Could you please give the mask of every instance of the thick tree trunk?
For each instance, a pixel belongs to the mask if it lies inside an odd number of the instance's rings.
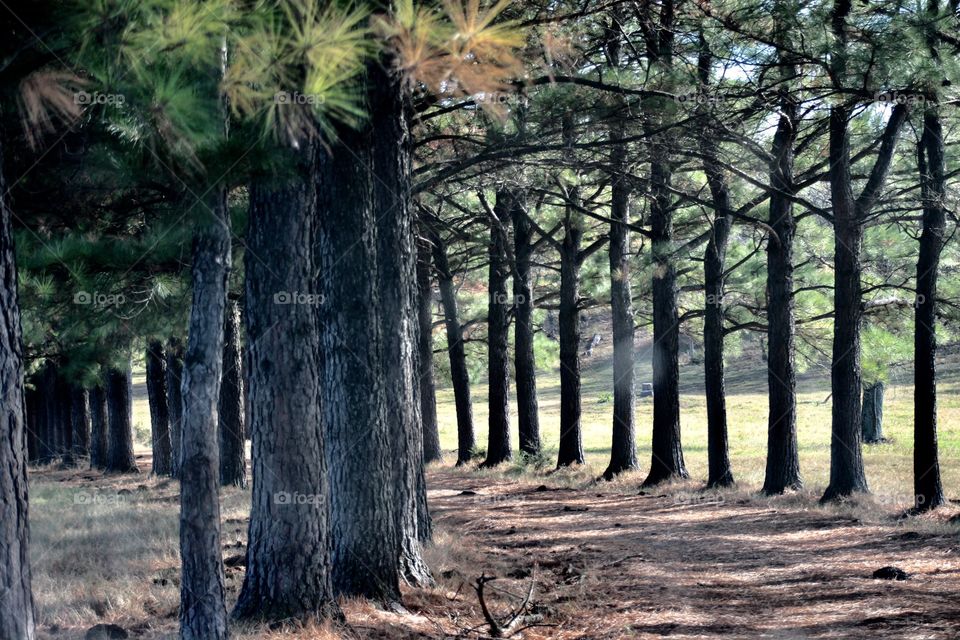
[[[196,223],[192,248],[192,301],[182,383],[182,403],[180,491],[180,541],[181,561],[180,640],[220,640],[228,637],[225,598],[225,581],[222,557],[219,488],[218,406],[222,372],[223,324],[231,257],[231,235],[226,189],[216,185],[210,207]]]
[[[511,459],[509,389],[510,367],[508,354],[509,320],[511,300],[507,291],[507,282],[510,272],[507,255],[507,240],[504,229],[491,220],[490,229],[488,290],[488,391],[489,412],[487,456],[482,467],[492,467]],[[495,213],[504,226],[509,220],[511,194],[502,189],[496,193]]]
[[[104,469],[107,464],[108,440],[108,417],[107,398],[104,386],[99,385],[90,389],[89,400],[91,419],[91,445],[90,450],[91,468],[98,469]]]
[[[386,72],[378,65],[371,68],[368,82],[373,144],[374,190],[374,208],[377,226],[377,260],[379,284],[381,292],[379,313],[383,338],[380,368],[385,377],[387,426],[395,459],[394,501],[401,544],[400,549],[401,577],[409,584],[420,586],[432,584],[433,580],[421,554],[421,540],[430,540],[430,525],[426,502],[426,485],[423,466],[423,442],[419,351],[420,329],[418,314],[417,251],[410,193],[411,175],[410,135],[404,108],[404,94],[400,79]]]
[[[133,449],[132,406],[132,380],[130,370],[110,369],[106,376],[106,392],[108,416],[107,453],[105,471],[121,473],[138,472]]]
[[[862,411],[862,435],[864,443],[879,443],[884,441],[882,426],[882,414],[883,408],[884,386],[882,382],[876,382],[864,388]]]
[[[6,202],[6,184],[0,171],[0,319],[0,391],[4,400],[0,405],[0,525],[0,640],[33,640],[35,633],[34,605],[31,590],[26,445],[23,413],[24,407],[23,358],[14,243],[10,211]],[[0,165],[2,165],[2,149],[0,149]]]
[[[419,375],[423,448],[423,462],[428,463],[442,459],[437,413],[433,356],[433,294],[431,282],[431,249],[428,241],[422,236],[417,245],[417,267],[419,339],[418,345],[420,366],[420,377]]]
[[[796,227],[790,196],[794,193],[793,178],[794,155],[793,148],[799,109],[785,90],[780,101],[780,115],[771,150],[770,179],[773,190],[770,195],[769,225],[773,232],[767,241],[767,313],[769,352],[767,360],[769,401],[767,457],[763,493],[771,495],[802,487],[797,441],[795,351],[794,343],[795,325],[793,286],[793,246]]]
[[[853,195],[849,164],[849,144],[847,130],[848,113],[845,107],[835,106],[830,111],[830,171],[835,233],[834,331],[831,385],[833,403],[832,416],[831,463],[830,482],[822,500],[829,500],[868,490],[863,464],[861,440],[861,370],[860,366],[861,282],[861,253],[863,230]]]
[[[228,301],[225,311],[222,359],[222,379],[218,407],[219,423],[218,427],[219,441],[219,474],[221,486],[246,487],[246,474],[245,447],[246,434],[244,408],[243,371],[243,355],[240,328],[240,306],[234,301]]]
[[[650,215],[652,236],[653,270],[652,292],[653,296],[653,426],[651,467],[643,486],[651,486],[670,479],[688,477],[681,448],[679,402],[679,321],[677,305],[676,267],[672,243],[672,209],[670,191],[671,169],[666,162],[656,161],[651,164],[652,203]]]
[[[626,146],[616,143],[611,151],[611,164],[614,169],[611,179],[611,217],[609,255],[611,312],[613,339],[613,375],[614,397],[611,455],[610,462],[604,473],[604,479],[611,480],[621,472],[639,469],[636,451],[635,436],[634,327],[630,274],[629,204],[630,190],[626,175]],[[612,142],[617,143],[624,137],[624,124],[619,121],[611,128],[610,137]]]
[[[75,461],[86,460],[90,455],[91,417],[87,390],[76,385],[71,385],[70,391],[71,399],[71,407],[72,449],[72,455]]]
[[[536,456],[541,450],[533,319],[534,303],[532,283],[533,234],[534,230],[522,203],[517,201],[511,209],[514,237],[513,305],[515,318],[514,333],[514,361],[518,415],[519,450],[525,455]]]
[[[397,479],[393,432],[400,425],[386,418],[388,385],[383,369],[384,339],[381,320],[381,289],[377,264],[377,216],[396,215],[396,211],[376,211],[371,132],[368,128],[360,132],[342,131],[341,145],[319,159],[316,175],[320,226],[316,248],[324,298],[321,329],[323,419],[326,429],[331,502],[333,585],[338,595],[366,597],[382,601],[398,601],[401,536],[394,484]]]
[[[164,351],[162,343],[158,341],[152,341],[148,346],[146,357],[146,382],[151,421],[151,433],[153,460],[152,472],[157,475],[171,475],[171,446],[169,422],[168,396],[166,386],[166,364]]]
[[[179,339],[173,338],[168,343],[166,351],[166,388],[168,397],[169,429],[169,434],[171,446],[171,455],[170,476],[176,478],[180,476],[182,419],[183,406],[181,393],[183,372],[183,344]]]
[[[315,288],[313,246],[317,227],[317,212],[309,163],[304,161],[298,172],[284,180],[259,175],[250,186],[250,209],[245,266],[245,320],[248,359],[247,424],[251,436],[252,496],[246,576],[234,614],[238,618],[299,619],[341,616],[331,584],[331,506],[321,408],[321,349],[318,307],[321,299]],[[351,360],[350,352],[340,348],[341,356]]]
[[[917,268],[917,287],[915,304],[914,407],[914,480],[915,506],[918,511],[934,509],[946,502],[941,482],[938,454],[937,429],[936,356],[937,349],[936,328],[936,300],[940,257],[946,235],[944,142],[938,107],[927,106],[924,116],[924,126],[918,151],[919,168],[923,206],[923,226],[920,238]]]
[[[445,248],[438,231],[431,228],[430,237],[443,310],[458,428],[458,466],[468,463],[473,456],[476,446],[469,375],[466,359],[455,288]]]

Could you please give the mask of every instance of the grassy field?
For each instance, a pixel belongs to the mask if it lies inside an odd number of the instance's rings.
[[[762,482],[766,446],[765,368],[758,360],[732,360],[727,381],[731,456],[739,487],[716,493],[699,494],[706,472],[705,412],[701,369],[696,365],[683,365],[681,398],[685,458],[692,480],[664,489],[661,494],[637,497],[637,491],[649,461],[651,405],[649,400],[637,401],[638,451],[643,468],[612,483],[594,483],[608,460],[612,398],[609,353],[602,351],[584,361],[584,446],[587,454],[587,467],[553,473],[558,430],[559,378],[557,371],[542,371],[539,378],[542,435],[549,454],[538,469],[514,463],[492,471],[452,468],[457,431],[451,390],[439,389],[439,414],[443,447],[451,453],[428,474],[437,543],[427,551],[440,583],[434,590],[412,590],[404,601],[414,614],[400,616],[357,602],[344,603],[353,631],[344,636],[323,628],[290,633],[250,626],[235,628],[237,638],[448,637],[482,620],[465,579],[479,571],[513,572],[519,564],[531,561],[531,546],[539,541],[552,541],[541,551],[543,564],[568,557],[577,564],[578,548],[569,547],[574,532],[595,552],[634,557],[631,549],[645,550],[647,565],[637,566],[621,593],[643,592],[650,608],[661,611],[659,592],[649,587],[648,572],[687,586],[688,609],[700,606],[699,582],[682,577],[712,572],[710,562],[735,562],[739,539],[749,541],[757,568],[795,551],[796,536],[803,536],[808,553],[793,565],[816,577],[825,528],[857,550],[832,567],[833,590],[859,589],[869,606],[886,606],[869,584],[855,577],[874,564],[875,551],[862,546],[863,535],[886,539],[884,554],[897,562],[909,562],[932,575],[960,575],[951,553],[958,525],[947,523],[957,510],[953,505],[933,519],[901,520],[897,515],[912,502],[911,371],[897,370],[887,391],[884,429],[889,442],[865,448],[868,477],[875,495],[839,507],[817,507],[816,501],[828,480],[830,405],[828,371],[810,371],[799,379],[799,429],[804,492],[768,499],[755,494]],[[134,377],[134,422],[138,438],[139,475],[104,476],[96,471],[48,468],[31,469],[31,527],[35,596],[44,639],[84,638],[84,631],[105,621],[125,627],[134,638],[175,638],[179,597],[178,483],[149,476],[149,413],[142,374]],[[544,574],[543,588],[555,589],[552,619],[564,621],[564,634],[548,630],[527,637],[609,637],[599,634],[608,604],[600,603],[579,581],[573,593],[565,559],[555,574]],[[940,385],[941,468],[948,497],[960,498],[960,367],[954,359],[944,361]],[[227,559],[244,557],[250,491],[226,488],[222,494],[224,556]],[[688,527],[702,527],[701,567],[684,567],[680,557],[669,556],[689,543],[682,539]],[[486,385],[477,384],[472,391],[478,440],[482,447],[486,439]],[[584,568],[583,584],[599,585],[621,578],[617,569],[605,561]],[[659,637],[669,627],[690,618],[689,611],[666,615],[665,627],[650,627],[650,636],[631,632],[626,637]],[[235,599],[243,578],[243,567],[227,566],[228,605]],[[901,537],[906,529],[938,549],[933,563],[923,566],[923,546]],[[960,585],[932,581],[923,585],[936,599],[960,592]],[[638,352],[638,383],[651,379],[648,353]],[[664,518],[678,525],[670,531],[681,538],[650,538]],[[739,578],[709,598],[734,598],[742,587]],[[768,574],[754,574],[758,597],[769,592]],[[635,625],[634,605],[623,604],[622,625]],[[729,549],[727,557],[711,556],[711,536]],[[761,611],[749,614],[774,629],[778,622]],[[723,628],[703,628],[694,637],[724,635]],[[463,488],[480,494],[468,506],[460,496]],[[908,594],[890,607],[918,607]],[[815,589],[804,616],[818,607]],[[755,546],[768,538],[780,541],[769,547]],[[539,484],[559,493],[534,493]],[[923,637],[952,637],[953,630]],[[710,611],[696,614],[710,621]]]
[[[736,481],[746,489],[762,487],[766,453],[766,437],[768,409],[766,371],[759,359],[745,359],[728,362],[726,382],[730,454]],[[884,401],[884,433],[889,442],[864,447],[866,470],[872,492],[894,503],[912,504],[912,478],[913,408],[912,369],[894,367]],[[807,488],[821,492],[828,482],[831,414],[829,369],[811,370],[798,377],[798,424],[801,470]],[[598,476],[608,463],[612,420],[612,370],[608,351],[599,351],[583,361],[583,443],[588,465]],[[938,406],[941,473],[946,491],[951,498],[960,493],[960,362],[952,358],[941,363]],[[681,428],[685,460],[692,479],[705,482],[707,473],[706,420],[702,365],[684,364],[681,368]],[[559,438],[559,371],[540,371],[538,383],[542,438],[552,467]],[[652,416],[652,400],[637,400],[637,451],[644,472],[649,465]],[[441,442],[444,449],[456,449],[456,420],[451,389],[438,390]],[[476,384],[472,391],[478,446],[485,447],[488,411],[486,384]],[[640,347],[637,354],[637,384],[652,379],[649,351]],[[517,447],[515,405],[513,416],[513,447]]]

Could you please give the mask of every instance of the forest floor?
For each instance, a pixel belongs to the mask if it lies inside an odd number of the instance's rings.
[[[428,473],[436,543],[425,551],[439,584],[433,588],[404,590],[404,611],[385,611],[360,600],[344,602],[348,629],[237,627],[234,633],[241,639],[416,638],[489,637],[473,586],[481,574],[499,578],[486,587],[493,614],[504,617],[533,584],[532,610],[543,617],[542,625],[522,632],[525,638],[901,638],[960,639],[960,508],[955,503],[929,517],[909,518],[880,498],[864,497],[841,506],[819,507],[810,490],[770,499],[744,489],[703,492],[691,481],[639,493],[640,473],[609,483],[595,481],[587,469],[522,474],[456,469],[439,464]],[[140,476],[106,476],[92,471],[33,469],[31,497],[35,586],[43,639],[79,639],[94,624],[113,623],[127,630],[131,638],[176,638],[178,591],[177,525],[178,483],[148,477],[149,457],[143,455]],[[249,491],[228,488],[223,495],[223,537],[229,605],[242,584]],[[875,579],[872,572],[889,564],[911,574],[905,581]]]

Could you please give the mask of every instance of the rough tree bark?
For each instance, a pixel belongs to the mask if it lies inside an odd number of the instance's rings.
[[[454,395],[458,430],[458,449],[457,466],[468,463],[473,456],[476,446],[475,432],[473,420],[469,373],[467,367],[455,287],[445,247],[438,230],[431,225],[430,230],[430,238],[441,297]]]
[[[343,131],[340,145],[319,160],[316,174],[320,225],[316,247],[323,294],[321,333],[323,418],[327,436],[327,456],[330,479],[334,590],[340,595],[365,597],[382,601],[399,600],[400,535],[394,489],[395,475],[391,433],[387,431],[387,391],[380,360],[384,352],[377,264],[377,215],[394,215],[375,211],[371,131],[369,126],[362,131]]]
[[[884,386],[882,382],[876,382],[864,388],[862,412],[862,435],[864,443],[879,443],[884,441],[882,426],[882,414],[883,408]]]
[[[793,247],[796,228],[791,197],[794,193],[794,144],[797,134],[798,107],[786,85],[780,91],[778,100],[779,118],[771,148],[770,181],[772,188],[769,207],[769,226],[772,231],[767,240],[767,314],[769,353],[767,359],[769,400],[767,454],[763,492],[768,495],[780,494],[789,489],[802,488],[798,451],[796,418],[795,323],[793,285]],[[781,43],[788,37],[789,10],[787,3],[777,2],[774,8],[775,35]],[[789,54],[778,53],[784,65],[780,76],[787,81],[795,76],[795,65],[791,64]]]
[[[513,299],[514,316],[514,360],[518,421],[519,449],[524,455],[537,456],[541,450],[538,398],[537,392],[533,318],[534,304],[532,281],[532,264],[534,248],[534,229],[518,193],[518,200],[511,209],[514,239]]]
[[[423,460],[424,464],[443,459],[440,445],[437,413],[433,356],[433,296],[431,280],[431,247],[422,230],[417,245],[417,269],[419,340],[418,344],[420,368],[419,375],[423,448]]]
[[[652,289],[653,311],[653,423],[651,467],[643,486],[651,486],[670,479],[688,477],[681,446],[679,394],[679,319],[677,307],[676,262],[673,244],[673,205],[671,193],[673,140],[671,132],[658,132],[663,117],[655,105],[647,126],[651,146],[650,181],[650,199],[651,248],[653,264]],[[658,18],[648,14],[642,22],[648,57],[665,74],[670,74],[672,67],[674,1],[667,0],[660,6]]]
[[[132,381],[130,368],[122,369],[109,369],[106,375],[106,393],[108,413],[107,452],[105,471],[121,473],[138,472],[133,450],[132,405]]]
[[[890,166],[898,137],[906,116],[905,105],[898,105],[891,111],[874,166],[859,198],[853,196],[848,125],[851,109],[842,103],[831,107],[829,125],[829,175],[833,208],[835,237],[834,250],[834,304],[835,310],[831,384],[833,397],[830,482],[821,500],[825,502],[868,490],[863,463],[861,425],[861,366],[860,327],[862,319],[861,254],[865,219],[875,203]],[[831,20],[835,49],[831,57],[832,77],[843,78],[846,67],[848,33],[845,21],[852,7],[852,0],[838,0],[834,5]]]
[[[936,362],[937,342],[936,336],[937,290],[940,257],[946,234],[944,141],[938,106],[930,105],[925,108],[922,133],[918,151],[918,160],[923,208],[923,218],[917,266],[917,287],[915,304],[914,357],[914,481],[915,507],[919,512],[934,509],[946,502],[942,486],[938,457],[937,422]]]
[[[180,636],[182,640],[224,640],[228,637],[225,598],[225,578],[222,558],[219,489],[218,405],[221,383],[224,315],[231,258],[231,237],[226,188],[218,185],[212,188],[212,201],[195,225],[192,249],[192,301],[182,383],[182,403],[180,491],[180,543],[181,557]]]
[[[508,223],[512,196],[508,190],[497,190],[494,212],[500,222],[490,221],[489,267],[488,284],[488,391],[489,411],[487,456],[481,466],[492,467],[511,459],[509,390],[510,368],[508,353],[509,319],[511,300],[506,290],[510,271],[507,255],[507,239],[501,226]]]
[[[14,242],[10,211],[6,202],[6,184],[0,170],[0,320],[0,393],[2,397],[0,421],[0,640],[33,640],[35,633],[34,606],[31,587],[26,447],[23,413],[24,402],[23,357]],[[0,165],[2,165],[2,148],[0,148]]]
[[[171,338],[168,343],[166,351],[166,388],[168,396],[169,429],[171,448],[171,460],[170,475],[175,478],[179,477],[180,471],[181,451],[182,413],[183,409],[181,392],[183,372],[183,344],[179,339]]]
[[[108,419],[107,396],[103,385],[98,385],[90,389],[89,398],[91,421],[91,444],[90,448],[91,468],[98,469],[105,469],[107,462],[108,438]]]
[[[244,406],[243,371],[242,363],[243,357],[240,327],[240,309],[237,301],[228,301],[225,311],[223,339],[222,364],[222,377],[218,408],[219,422],[218,426],[219,442],[219,476],[221,485],[227,486],[246,487],[245,441],[246,437]]]
[[[704,282],[705,296],[703,337],[704,343],[704,374],[708,437],[708,487],[720,487],[734,484],[729,455],[724,370],[724,289],[725,279],[724,268],[727,248],[732,222],[732,207],[727,179],[718,161],[718,148],[715,137],[709,132],[708,119],[702,123],[700,145],[706,175],[715,213],[704,257]],[[700,85],[705,93],[709,89],[710,75],[713,57],[701,31],[698,64]],[[705,102],[700,109],[701,114],[709,118],[709,107]]]
[[[247,424],[251,437],[252,477],[252,504],[245,580],[233,616],[240,618],[293,619],[341,617],[332,586],[330,500],[324,430],[321,413],[321,351],[319,315],[312,249],[317,229],[317,213],[309,159],[301,158],[291,176],[256,176],[250,187],[250,210],[245,263],[245,321],[248,363]]]
[[[148,346],[146,356],[146,382],[151,421],[151,434],[153,458],[152,467],[152,472],[157,475],[171,475],[171,442],[170,438],[168,398],[166,383],[166,358],[162,343],[158,341],[151,341]]]
[[[430,521],[426,503],[426,484],[423,465],[423,439],[420,388],[419,329],[419,293],[417,283],[417,253],[411,197],[411,142],[405,105],[406,97],[401,78],[383,70],[393,67],[388,64],[371,66],[368,82],[368,106],[372,116],[373,170],[378,179],[373,181],[377,231],[377,267],[381,294],[379,311],[382,335],[381,369],[385,377],[387,427],[395,460],[394,501],[400,538],[400,576],[410,585],[425,586],[434,583],[421,553],[421,540],[430,540]]]

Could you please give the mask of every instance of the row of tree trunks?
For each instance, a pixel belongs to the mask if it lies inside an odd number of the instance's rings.
[[[132,378],[129,368],[109,370],[106,375],[105,390],[107,405],[107,450],[105,471],[121,473],[138,472],[133,447],[132,412]]]
[[[507,281],[510,275],[510,267],[507,252],[507,227],[509,223],[512,195],[506,188],[496,191],[494,214],[498,219],[490,221],[488,293],[488,401],[489,407],[487,456],[481,466],[491,467],[512,459],[510,436],[510,413],[509,398],[510,364],[508,351],[510,312],[511,303],[507,288]]]
[[[89,401],[91,420],[91,439],[90,454],[91,468],[98,469],[104,469],[107,464],[108,440],[108,411],[106,391],[103,385],[99,385],[89,390]]]
[[[220,465],[219,474],[221,486],[245,487],[247,482],[246,472],[245,445],[246,436],[244,406],[243,357],[240,323],[240,309],[237,302],[232,300],[227,303],[224,319],[222,360],[222,379],[218,407],[219,461]]]
[[[24,416],[24,370],[13,231],[11,221],[11,212],[6,203],[6,183],[0,170],[0,324],[0,391],[2,398],[0,405],[0,505],[2,512],[0,519],[0,640],[32,640],[35,636],[35,622],[30,569],[27,470],[27,447]],[[3,156],[0,146],[0,167]]]
[[[437,228],[430,224],[429,231],[429,239],[431,244],[443,311],[448,353],[457,419],[458,445],[457,466],[465,464],[472,460],[476,447],[475,431],[473,419],[469,372],[467,367],[462,328],[460,321],[453,274],[449,264],[446,247]]]
[[[166,353],[166,362],[165,367],[168,414],[169,414],[169,434],[171,446],[171,458],[170,473],[172,477],[179,477],[181,464],[181,442],[183,406],[182,399],[183,355],[184,357],[183,344],[179,339],[173,338],[168,342]]]

